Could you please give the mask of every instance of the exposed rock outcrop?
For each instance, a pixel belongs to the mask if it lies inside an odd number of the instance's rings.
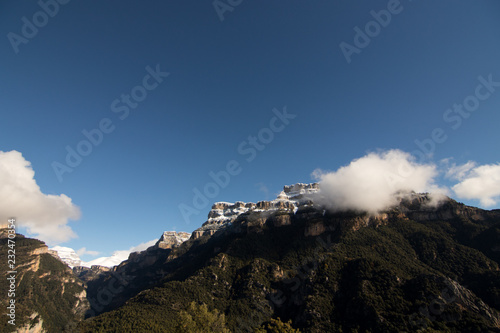
[[[315,193],[319,190],[319,183],[307,184],[300,183],[283,187],[283,191],[279,193],[276,199],[271,201],[260,201],[256,203],[246,203],[239,201],[235,203],[222,202],[218,202],[213,205],[211,210],[208,214],[207,221],[202,226],[193,232],[191,238],[196,239],[206,235],[210,236],[214,234],[219,230],[231,225],[237,218],[243,214],[253,212],[267,212],[280,211],[288,213],[294,213],[303,205],[311,204],[308,195]],[[290,220],[283,219],[274,221],[279,225],[289,224]],[[254,222],[251,227],[259,225]]]
[[[6,265],[7,261],[0,263],[2,274],[2,280],[10,278],[14,275],[16,288],[12,292],[15,296],[16,315],[15,320],[17,332],[61,332],[68,325],[76,323],[83,318],[84,314],[89,308],[89,303],[86,298],[86,293],[83,282],[74,275],[69,267],[51,254],[46,244],[36,239],[27,238],[20,234],[16,234],[15,241],[15,269]],[[0,239],[1,250],[5,253],[12,249],[6,239]],[[0,331],[12,331],[6,319],[1,325]],[[0,298],[1,309],[6,309],[8,297]]]
[[[354,211],[332,211],[314,202],[319,184],[298,184],[285,187],[275,200],[253,203],[235,202],[218,202],[213,205],[204,224],[192,233],[190,241],[179,242],[177,233],[166,231],[156,245],[143,252],[130,255],[129,259],[102,276],[94,286],[90,297],[94,299],[105,293],[109,293],[110,304],[96,303],[96,312],[105,312],[122,306],[132,314],[146,304],[161,317],[170,310],[178,310],[182,306],[171,307],[172,300],[184,299],[185,290],[199,290],[216,304],[228,304],[219,310],[233,315],[233,330],[248,332],[273,317],[290,319],[297,328],[313,327],[313,332],[336,331],[343,327],[350,329],[364,323],[359,331],[401,331],[417,331],[433,324],[425,321],[425,309],[433,313],[428,317],[444,328],[449,318],[461,325],[471,323],[490,328],[500,328],[500,320],[492,293],[497,297],[497,285],[485,287],[477,280],[498,281],[498,265],[469,246],[480,243],[477,239],[467,239],[455,233],[462,222],[471,224],[484,233],[500,220],[500,212],[469,207],[448,198],[437,201],[428,194],[402,193],[397,204],[377,213]],[[240,300],[245,300],[246,311],[237,314],[230,312]],[[245,322],[252,311],[264,318],[257,323]],[[436,221],[453,221],[443,224],[446,228],[436,231]],[[488,249],[497,249],[489,234]],[[449,269],[460,274],[451,281]],[[122,318],[122,312],[115,312],[115,319]],[[441,311],[442,316],[434,316],[433,311]],[[433,307],[440,304],[446,306],[439,309]],[[197,293],[192,299],[200,299]]]
[[[410,219],[415,221],[444,220],[444,221],[453,219],[459,216],[475,221],[480,221],[498,216],[498,212],[494,210],[490,211],[486,211],[475,207],[471,207],[457,202],[449,198],[444,199],[436,203],[428,193],[419,194],[415,192],[410,195],[402,199],[398,209]]]
[[[174,247],[180,246],[180,245],[191,237],[191,234],[186,232],[165,231],[162,235],[159,240],[155,245],[157,248],[166,249],[170,249]]]
[[[56,246],[48,250],[48,253],[60,260],[71,268],[82,265],[83,263],[82,261],[76,252],[71,248],[59,246]]]
[[[87,282],[95,279],[99,277],[100,274],[111,271],[110,270],[110,268],[104,266],[96,265],[92,265],[91,267],[79,266],[73,267],[73,273],[83,281]]]
[[[491,325],[495,327],[500,328],[500,314],[485,303],[470,290],[466,288],[457,282],[451,279],[446,279],[445,283],[449,292],[448,297],[452,298],[454,302],[462,308],[482,316],[482,317],[487,319]]]
[[[43,320],[39,315],[37,312],[35,312],[29,317],[32,322],[26,324],[18,328],[15,332],[18,333],[44,333],[48,332],[43,328]]]
[[[466,206],[446,197],[439,198],[439,200],[427,193],[401,193],[399,203],[386,211],[375,214],[370,214],[363,212],[331,212],[314,203],[314,195],[320,191],[319,183],[307,184],[300,183],[284,187],[275,200],[269,201],[260,201],[256,204],[239,202],[234,203],[218,202],[213,205],[206,222],[192,233],[191,239],[196,239],[203,236],[210,236],[233,225],[232,232],[241,232],[245,230],[256,232],[269,221],[272,226],[277,227],[291,224],[293,219],[300,220],[307,220],[304,232],[305,236],[316,236],[322,234],[325,230],[342,228],[356,231],[364,227],[385,225],[393,220],[409,219],[419,222],[437,220],[451,220],[459,216],[476,221],[494,218],[500,214],[495,211],[485,211],[478,208]]]

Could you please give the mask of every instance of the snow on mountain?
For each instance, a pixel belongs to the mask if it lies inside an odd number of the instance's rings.
[[[310,194],[317,193],[319,190],[319,183],[303,184],[305,183],[298,183],[296,184],[284,186],[283,190],[278,197],[282,196],[286,196],[287,199],[292,200],[297,199],[301,196],[306,196]]]
[[[56,251],[51,253],[56,254],[57,254],[58,257],[71,268],[75,266],[80,266],[84,263],[83,262],[79,257],[74,249],[67,247],[57,246],[52,247],[48,250]]]
[[[197,238],[205,234],[212,234],[221,228],[230,224],[240,215],[249,211],[263,211],[284,210],[296,212],[299,205],[303,202],[309,200],[308,195],[315,193],[319,191],[319,183],[306,184],[299,183],[293,185],[285,186],[274,201],[263,201],[256,203],[246,203],[239,201],[235,203],[225,202],[218,202],[213,205],[206,222],[199,228],[193,232],[193,237]],[[159,240],[153,240],[131,248],[127,250],[115,251],[111,256],[98,258],[87,262],[82,261],[74,250],[70,248],[57,246],[50,249],[57,252],[60,259],[71,267],[80,266],[90,267],[94,265],[104,266],[110,268],[119,264],[128,259],[130,253],[144,251],[149,247],[155,245],[160,248],[170,248],[178,246],[191,237],[191,234],[183,232],[164,232],[162,236]]]
[[[93,265],[98,265],[111,268],[112,267],[118,265],[122,262],[128,259],[128,258],[131,253],[144,251],[149,247],[155,245],[159,240],[155,239],[132,247],[127,250],[122,250],[114,251],[111,256],[105,257],[101,257],[88,262],[84,262],[83,266],[90,267]]]
[[[110,256],[106,257],[102,257],[92,260],[88,262],[84,262],[82,266],[89,267],[96,265],[112,268],[111,267],[118,265],[125,260],[127,260],[130,253],[129,251],[116,251]]]
[[[226,202],[218,202],[213,205],[206,222],[199,228],[193,232],[193,237],[197,238],[205,234],[212,234],[221,228],[230,224],[240,215],[249,211],[262,211],[285,210],[296,212],[299,205],[303,202],[309,200],[308,195],[315,193],[319,191],[319,183],[306,184],[299,183],[284,187],[275,200],[269,201],[263,201],[256,203],[246,203],[239,201],[234,203]],[[97,265],[111,268],[128,259],[129,255],[134,252],[144,251],[149,247],[155,245],[160,248],[171,248],[179,245],[191,237],[191,234],[183,232],[164,232],[162,236],[159,240],[152,240],[126,250],[117,251],[113,252],[111,256],[97,258],[87,262],[82,261],[77,254],[75,250],[67,247],[56,246],[50,249],[55,254],[70,267],[80,266],[89,267]]]
[[[155,245],[156,247],[164,249],[168,249],[179,246],[184,242],[188,240],[191,236],[191,234],[186,232],[165,231]]]
[[[127,260],[130,253],[141,251],[134,248],[129,249],[131,250],[115,251],[111,256],[105,257],[100,257],[90,261],[86,262],[81,260],[74,249],[66,247],[56,246],[49,250],[55,251],[58,257],[71,268],[78,266],[88,267],[89,268],[94,265],[97,265],[111,268],[112,267],[120,264],[122,261]],[[155,245],[156,239],[153,243],[149,242],[147,244]]]
[[[239,201],[234,203],[226,202],[218,202],[214,203],[210,212],[209,212],[207,221],[199,228],[193,232],[193,238],[195,239],[204,235],[212,235],[217,231],[229,225],[240,215],[250,211],[266,211],[283,210],[296,212],[299,205],[304,203],[311,199],[308,196],[319,191],[319,183],[306,184],[302,183],[298,183],[292,185],[284,186],[283,191],[280,192],[275,200],[269,201],[261,201],[257,203],[247,203]]]
[[[71,268],[78,266],[82,266],[90,268],[91,266],[96,265],[102,266],[110,268],[114,266],[118,265],[122,262],[128,259],[129,255],[134,252],[138,252],[146,250],[149,247],[154,245],[159,241],[155,239],[132,247],[127,250],[114,251],[111,256],[104,257],[100,257],[90,261],[86,262],[82,261],[79,257],[74,249],[67,247],[56,246],[50,249],[53,255],[56,255],[65,263]],[[184,241],[185,237],[181,240]],[[181,239],[179,237],[179,242]]]

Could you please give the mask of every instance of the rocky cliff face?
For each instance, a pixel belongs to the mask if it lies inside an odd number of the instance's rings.
[[[186,232],[165,231],[162,235],[159,240],[155,245],[157,248],[166,249],[171,249],[171,248],[180,246],[180,245],[191,237],[191,234]]]
[[[86,315],[93,316],[111,307],[112,308],[122,303],[143,289],[148,288],[156,284],[170,272],[165,266],[165,263],[170,261],[176,257],[172,254],[172,250],[177,249],[192,237],[190,233],[183,232],[165,231],[161,236],[155,245],[143,251],[130,253],[128,259],[113,267],[109,268],[105,268],[101,266],[92,266],[91,269],[83,267],[75,267],[74,270],[79,277],[87,283],[88,296],[91,305],[91,309]]]
[[[393,222],[414,220],[420,222],[443,220],[453,221],[461,217],[477,221],[491,219],[500,215],[460,204],[450,199],[446,199],[437,206],[429,195],[413,193],[402,196],[399,204],[384,212],[372,215],[361,212],[330,212],[314,203],[313,198],[319,190],[318,184],[298,184],[285,187],[275,200],[253,203],[237,202],[233,203],[218,202],[213,205],[204,224],[192,233],[164,232],[156,244],[145,251],[131,254],[127,260],[107,271],[101,271],[97,268],[90,272],[79,272],[79,276],[89,284],[89,296],[94,306],[94,313],[100,313],[121,305],[128,299],[145,288],[150,288],[193,260],[210,254],[194,254],[199,250],[197,244],[203,244],[208,241],[224,243],[227,239],[250,237],[257,237],[249,235],[263,235],[273,230],[280,233],[279,229],[288,230],[292,228],[308,239],[314,239],[325,234],[342,234],[350,232],[357,232],[370,227],[377,228],[389,225]],[[103,294],[111,294],[109,301],[99,301]],[[221,249],[214,248],[215,254]]]
[[[207,304],[209,308],[227,314],[227,327],[234,332],[253,332],[269,323],[272,318],[280,318],[305,332],[392,332],[439,331],[500,332],[500,257],[497,250],[500,239],[500,211],[489,211],[467,206],[445,197],[438,205],[428,194],[406,193],[395,206],[377,214],[352,211],[332,212],[314,203],[314,195],[319,189],[317,184],[298,184],[285,187],[275,200],[252,203],[215,203],[208,215],[207,221],[180,245],[163,249],[157,246],[130,258],[97,284],[92,297],[116,291],[110,304],[97,304],[105,313],[83,324],[84,332],[93,332],[94,328],[106,327],[115,329],[117,321],[127,317],[127,326],[144,321],[173,332],[179,323],[179,309],[186,309],[192,301]],[[166,234],[165,240],[176,235]]]
[[[320,192],[319,183],[305,184],[300,183],[283,187],[283,190],[275,200],[253,203],[235,202],[237,203],[218,202],[213,205],[206,222],[192,233],[191,239],[195,240],[203,236],[210,236],[229,227],[237,225],[238,229],[250,227],[254,229],[264,225],[268,220],[275,226],[287,225],[291,224],[291,216],[295,215],[299,219],[308,220],[304,231],[306,235],[315,236],[322,234],[326,230],[325,221],[333,228],[357,230],[364,227],[384,225],[394,220],[403,219],[412,220],[420,222],[440,220],[444,221],[451,220],[461,217],[475,221],[480,221],[494,218],[499,215],[499,211],[487,211],[463,205],[449,198],[442,198],[440,202],[426,193],[408,193],[401,196],[399,204],[383,212],[369,215],[363,212],[336,212],[328,214],[327,219],[323,218],[327,210],[314,203],[314,195]]]
[[[408,218],[415,221],[450,220],[460,217],[474,221],[482,221],[497,217],[500,211],[496,210],[488,211],[473,207],[467,206],[457,202],[449,198],[446,198],[435,204],[429,194],[425,194],[412,193],[408,196],[402,198],[400,204],[396,209],[398,210]]]
[[[207,221],[199,228],[193,232],[191,238],[196,239],[205,235],[213,235],[218,231],[230,225],[241,215],[246,213],[267,211],[268,212],[276,211],[289,212],[296,212],[298,208],[311,203],[310,199],[308,199],[308,195],[315,193],[319,190],[319,183],[306,184],[299,183],[292,185],[284,186],[283,191],[279,194],[275,200],[269,201],[260,201],[256,203],[247,203],[239,201],[235,203],[221,202],[215,203],[209,213]]]
[[[56,246],[49,249],[49,253],[66,264],[71,268],[82,265],[82,261],[77,254],[73,249],[66,247]]]
[[[284,186],[283,193],[290,199],[299,199],[302,197],[307,196],[311,194],[313,194],[319,191],[320,187],[319,183],[303,184],[305,183],[296,183],[298,184],[288,185]]]
[[[92,265],[89,269],[89,267],[81,266],[76,266],[72,268],[74,274],[80,279],[85,282],[87,282],[96,279],[102,274],[110,271],[112,269],[111,268],[103,266],[96,265]]]
[[[66,331],[74,324],[82,319],[89,307],[83,282],[73,275],[71,269],[58,259],[54,258],[44,243],[38,240],[24,237],[18,233],[15,238],[15,290],[16,322],[17,332],[61,332]],[[6,291],[13,286],[7,284],[7,277],[11,275],[12,268],[7,266],[7,260],[0,262],[0,289]],[[10,248],[6,237],[0,237],[0,250],[6,254]],[[2,310],[2,317],[6,318],[5,313],[8,297],[0,297],[0,303]],[[7,320],[3,320],[0,324],[0,331],[10,331],[11,326],[7,326]],[[7,235],[1,229],[0,235]]]
[[[29,317],[32,322],[33,323],[28,323],[18,328],[17,327],[16,333],[50,333],[44,329],[43,326],[43,319],[39,318],[39,314],[36,312],[32,313]]]

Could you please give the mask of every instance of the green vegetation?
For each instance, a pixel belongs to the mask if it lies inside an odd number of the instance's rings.
[[[15,294],[16,314],[16,329],[28,324],[34,324],[43,319],[43,328],[49,332],[61,332],[65,331],[72,332],[71,327],[83,318],[83,313],[86,309],[86,300],[83,298],[83,303],[76,297],[84,291],[83,283],[77,280],[67,266],[47,253],[36,254],[44,249],[45,244],[35,239],[31,239],[18,235],[15,242],[16,260],[16,290]],[[6,260],[1,260],[0,265],[0,270],[2,274],[0,281],[0,288],[5,296],[8,288],[5,274],[9,271]],[[6,319],[1,321],[0,332],[12,332],[12,325],[8,324]],[[3,253],[7,253],[8,239],[0,239],[0,249]],[[1,297],[2,318],[7,318],[4,310],[7,304],[8,297]]]
[[[192,301],[187,309],[180,311],[178,327],[176,327],[176,331],[183,333],[231,333],[226,327],[225,318],[224,314],[220,314],[218,310],[209,311],[206,304],[199,305]]]
[[[141,292],[119,308],[81,323],[82,332],[121,332],[148,326],[150,332],[219,332],[359,332],[444,331],[494,331],[500,308],[500,273],[498,262],[477,246],[477,239],[487,238],[484,233],[500,224],[498,220],[475,222],[464,219],[422,222],[399,219],[378,227],[364,227],[356,231],[338,227],[339,215],[318,216],[310,209],[307,220],[292,216],[292,224],[274,228],[269,222],[257,230],[249,229],[215,237],[199,239],[172,253],[178,258],[165,264],[171,272],[152,289]],[[324,223],[326,231],[318,237],[305,237],[304,229],[311,221]],[[262,216],[247,215],[241,219],[250,219],[252,223]],[[342,220],[356,217],[355,213],[343,213]],[[244,221],[236,221],[234,228],[240,228]]]
[[[23,302],[18,311],[26,323],[34,308],[42,320],[50,332],[150,332],[371,332],[500,332],[500,289],[499,246],[500,214],[490,214],[474,220],[468,217],[481,211],[443,221],[436,219],[422,219],[418,222],[399,216],[386,223],[359,227],[365,217],[352,212],[337,214],[325,214],[308,206],[295,215],[290,215],[291,224],[275,227],[272,219],[285,214],[243,214],[225,231],[213,236],[189,241],[179,248],[155,251],[156,262],[142,266],[140,262],[123,265],[124,275],[131,276],[99,316],[76,323],[79,317],[71,312],[76,302],[75,295],[82,291],[82,285],[75,279],[62,285],[71,275],[64,265],[47,254],[38,255],[38,270],[24,269],[18,291]],[[27,254],[41,246],[37,240],[19,239],[20,261],[27,265],[34,257]],[[103,274],[100,279],[89,282],[88,294],[94,298],[101,287],[113,280],[113,274]],[[323,231],[317,236],[306,236],[311,225]],[[0,285],[6,287],[5,281],[0,281]]]
[[[276,319],[272,318],[269,324],[263,325],[254,332],[259,333],[300,333],[299,329],[294,329],[291,324],[291,319],[289,322],[283,323],[280,318]]]

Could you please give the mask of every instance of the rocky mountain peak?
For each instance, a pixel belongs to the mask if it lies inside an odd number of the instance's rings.
[[[256,203],[247,203],[239,201],[235,203],[223,202],[218,202],[213,205],[206,222],[192,233],[191,238],[196,239],[205,235],[211,236],[218,231],[234,224],[243,214],[247,215],[251,213],[260,214],[260,218],[265,220],[270,215],[279,211],[279,216],[273,217],[273,223],[280,225],[289,224],[290,217],[282,216],[282,212],[291,216],[297,214],[305,218],[318,215],[324,216],[328,208],[315,203],[315,194],[320,194],[320,187],[318,183],[305,184],[299,183],[291,185],[284,186],[283,190],[278,194],[276,199],[269,201],[260,201]],[[459,215],[475,221],[483,220],[497,216],[495,211],[486,211],[459,203],[452,199],[443,195],[439,196],[428,193],[403,192],[397,193],[398,203],[392,207],[375,215],[362,212],[352,212],[352,219],[341,218],[344,224],[355,230],[364,226],[385,224],[394,219],[410,219],[415,221],[448,220],[454,219]],[[323,231],[322,225],[310,225],[306,231],[308,235],[320,235]]]
[[[188,240],[191,236],[191,234],[186,232],[165,231],[155,245],[156,248],[166,249],[170,249],[174,247],[180,246],[184,241]]]
[[[289,199],[294,197],[301,196],[318,192],[319,190],[319,183],[312,183],[308,184],[300,183],[296,183],[298,184],[288,185],[284,186],[283,192]]]
[[[71,268],[82,265],[82,261],[77,254],[74,249],[67,247],[57,246],[55,246],[49,249],[49,253],[56,258],[60,260]]]
[[[298,207],[308,202],[307,195],[315,193],[319,191],[319,183],[305,184],[301,182],[296,184],[284,186],[283,191],[280,192],[275,200],[269,201],[260,201],[256,203],[249,202],[249,203],[238,201],[234,203],[226,202],[218,202],[214,203],[208,215],[207,221],[199,228],[194,231],[191,237],[195,239],[205,235],[212,235],[220,229],[229,225],[236,220],[236,218],[242,214],[254,211],[257,212],[278,210],[283,211],[296,212]]]
[[[15,299],[10,309],[15,309],[15,332],[61,332],[70,325],[83,319],[85,313],[89,308],[84,283],[75,277],[72,272],[62,261],[55,251],[51,251],[45,243],[39,240],[27,237],[17,233],[15,240],[15,249],[11,248],[9,242],[1,237],[5,233],[0,229],[0,245],[3,253],[15,250],[15,271],[11,273],[6,259],[1,268],[5,279],[16,285],[10,287],[10,299]],[[12,332],[12,326],[5,320],[0,327],[1,332]],[[7,297],[1,299],[2,306],[7,306]]]
[[[95,310],[99,313],[122,307],[126,313],[134,314],[148,304],[159,319],[168,314],[176,321],[178,310],[163,306],[165,295],[177,300],[186,299],[185,290],[194,290],[198,293],[190,299],[203,295],[226,304],[229,309],[235,304],[233,295],[245,295],[245,299],[257,300],[255,304],[243,304],[248,308],[241,317],[233,314],[232,331],[253,332],[249,325],[239,325],[251,311],[268,316],[252,324],[255,328],[273,316],[287,316],[297,328],[315,326],[310,331],[335,331],[342,325],[349,328],[360,323],[359,317],[378,331],[417,331],[414,319],[436,310],[435,304],[440,304],[439,313],[431,313],[441,327],[453,319],[452,327],[460,327],[465,331],[489,331],[471,326],[481,322],[484,327],[499,328],[498,303],[498,229],[500,211],[489,211],[467,206],[452,199],[426,193],[400,192],[390,206],[379,212],[331,209],[319,203],[319,186],[312,184],[287,185],[275,200],[254,203],[236,202],[218,202],[213,205],[204,224],[192,234],[191,239],[177,248],[179,233],[165,232],[158,242],[173,246],[164,250],[157,245],[131,255],[128,260],[95,278],[89,275],[88,283],[92,300],[102,294],[106,287],[124,279],[123,290],[114,294],[111,304]],[[403,320],[389,321],[394,312],[393,302],[399,306],[403,295],[409,304],[398,310]],[[111,312],[110,327],[123,318],[120,312]],[[329,330],[333,313],[341,319],[335,329]],[[269,301],[273,302],[267,307],[256,307]],[[353,307],[353,298],[362,305]],[[99,318],[88,323],[103,323]],[[212,235],[196,240],[199,236]],[[331,300],[336,306],[332,311]]]

